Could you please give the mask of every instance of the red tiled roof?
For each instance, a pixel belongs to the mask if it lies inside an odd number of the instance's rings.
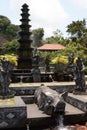
[[[49,50],[60,50],[65,49],[65,46],[64,46],[60,44],[44,44],[44,45],[37,48],[39,50],[44,50],[42,51]]]

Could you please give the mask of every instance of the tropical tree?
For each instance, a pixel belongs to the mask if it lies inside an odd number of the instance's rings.
[[[0,15],[0,36],[4,37],[5,38],[9,41],[10,41],[16,38],[17,36],[17,32],[19,31],[19,27],[17,25],[11,24],[11,21],[9,20],[10,19],[5,16]]]
[[[87,33],[86,20],[84,19],[81,21],[79,21],[79,20],[75,22],[74,20],[70,25],[67,26],[67,31],[71,36],[72,41],[75,41],[77,46],[77,44],[80,44],[82,46],[83,46],[84,55],[87,54]],[[80,48],[79,49],[81,52]],[[77,51],[78,51],[78,50],[77,49]]]
[[[7,26],[6,30],[6,34],[9,38],[9,40],[13,40],[13,39],[17,38],[18,35],[17,34],[19,30],[19,27],[17,25],[11,24],[8,26]]]
[[[63,36],[62,32],[58,29],[57,30],[53,32],[54,36],[54,39],[58,42],[56,43],[60,43],[62,38],[63,38]]]
[[[85,34],[86,32],[87,34],[86,21],[84,18],[83,20],[79,21],[81,20],[75,21],[74,21],[69,25],[67,27],[67,32],[71,35],[71,39],[73,39],[75,41],[79,40],[80,41],[82,39]]]
[[[17,52],[17,48],[18,50],[19,45],[18,41],[15,39],[11,41],[4,44],[3,43],[3,47],[2,54],[9,54],[13,53],[16,54]]]
[[[5,33],[5,31],[7,27],[11,22],[10,21],[7,17],[0,15],[0,31],[1,33]]]
[[[50,43],[56,43],[66,45],[67,43],[67,39],[64,38],[62,32],[58,29],[55,31],[53,31],[53,36],[49,37],[45,39],[45,42]]]
[[[43,28],[39,28],[32,31],[33,46],[35,47],[38,47],[42,45],[42,41],[44,34],[44,29]]]

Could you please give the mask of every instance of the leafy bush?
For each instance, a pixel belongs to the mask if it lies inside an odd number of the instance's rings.
[[[13,54],[9,55],[10,54],[6,54],[4,55],[0,55],[0,59],[3,59],[4,57],[10,61],[12,65],[17,66],[17,56]]]
[[[51,61],[53,64],[63,63],[61,64],[68,64],[68,57],[66,56],[59,56],[55,58]]]
[[[17,48],[19,47],[19,43],[18,43],[17,39],[15,39],[11,41],[6,43],[3,45],[3,49],[2,52],[5,53],[11,54],[12,53],[16,54],[17,52]]]

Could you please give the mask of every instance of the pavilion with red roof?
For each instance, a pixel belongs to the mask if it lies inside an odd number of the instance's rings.
[[[39,51],[56,51],[65,49],[65,46],[64,46],[60,44],[45,44],[37,48]]]

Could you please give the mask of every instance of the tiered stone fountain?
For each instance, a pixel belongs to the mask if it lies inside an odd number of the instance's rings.
[[[32,50],[31,46],[32,40],[31,41],[30,37],[32,33],[31,34],[30,29],[31,25],[29,23],[30,21],[29,17],[31,15],[27,12],[29,11],[28,6],[29,5],[25,4],[23,5],[21,10],[22,10],[21,16],[22,16],[21,20],[19,20],[23,23],[20,25],[21,31],[19,32],[20,38],[19,40],[18,40],[20,44],[20,46],[18,50],[18,69],[31,69],[32,67]]]

